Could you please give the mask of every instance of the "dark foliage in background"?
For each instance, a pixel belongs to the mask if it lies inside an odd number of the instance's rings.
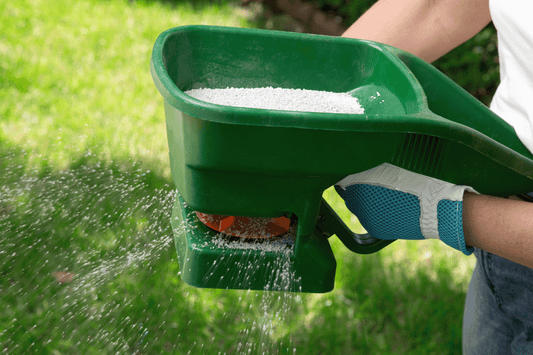
[[[498,55],[496,46],[497,42],[496,31],[493,24],[489,24],[486,28],[473,38],[438,60],[433,64],[457,83],[485,104],[489,104],[499,82],[499,72]],[[377,1],[375,0],[307,0],[325,12],[335,16],[340,16],[343,24],[348,27]]]

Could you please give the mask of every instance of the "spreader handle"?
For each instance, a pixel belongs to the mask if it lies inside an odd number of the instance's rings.
[[[394,241],[395,240],[383,240],[372,237],[369,233],[363,234],[358,234],[352,231],[342,220],[325,200],[322,199],[319,216],[316,228],[320,233],[329,238],[333,235],[337,236],[350,251],[360,254],[370,254],[380,250]]]

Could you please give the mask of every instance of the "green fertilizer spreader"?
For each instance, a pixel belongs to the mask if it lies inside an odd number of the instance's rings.
[[[186,283],[198,287],[213,288],[326,292],[333,290],[336,262],[327,238],[335,234],[351,251],[363,254],[375,252],[391,243],[351,232],[322,197],[324,190],[349,175],[364,171],[386,162],[409,170],[453,183],[472,186],[480,193],[498,196],[506,196],[533,191],[533,156],[518,139],[512,127],[431,65],[413,55],[389,46],[368,41],[297,33],[207,26],[184,26],[165,31],[156,39],[151,60],[151,75],[164,100],[172,177],[178,191],[172,218],[182,278]],[[358,98],[365,111],[362,115],[281,111],[223,106],[196,100],[183,93],[190,88],[228,88],[276,87],[349,93]],[[287,282],[275,281],[281,274],[278,253],[251,249],[242,250],[223,247],[214,242],[221,234],[205,225],[195,212],[212,215],[279,218],[288,215],[294,226],[295,241],[289,253],[284,253],[291,270],[291,280]]]

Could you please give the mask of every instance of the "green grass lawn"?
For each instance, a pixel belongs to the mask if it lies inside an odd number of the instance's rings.
[[[0,126],[5,139],[30,151],[32,161],[45,162],[56,167],[66,167],[74,157],[78,157],[89,150],[104,159],[130,159],[136,161],[144,161],[160,174],[169,176],[163,109],[160,96],[154,86],[149,71],[149,60],[153,44],[160,33],[168,28],[190,24],[208,24],[230,26],[247,26],[246,18],[232,7],[225,5],[211,5],[206,1],[176,1],[174,6],[169,2],[83,1],[60,1],[51,6],[49,2],[40,0],[0,1],[2,15],[0,45],[0,72],[3,79],[1,83]]]
[[[325,294],[289,294],[195,289],[184,284],[180,278],[169,222],[174,195],[170,175],[162,99],[155,88],[149,73],[150,50],[158,34],[171,27],[192,24],[255,26],[246,13],[225,1],[149,1],[141,2],[84,0],[74,1],[0,1],[0,188],[0,349],[8,354],[234,354],[238,353],[325,354],[460,354],[462,309],[467,285],[475,261],[435,241],[413,242],[397,241],[376,255],[355,256],[335,240],[331,240],[338,263],[335,291]],[[346,211],[331,189],[324,195],[354,229],[360,228],[356,220]]]

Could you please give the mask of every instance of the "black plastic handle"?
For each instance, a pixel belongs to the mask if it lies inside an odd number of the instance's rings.
[[[377,252],[393,242],[395,240],[385,240],[377,239],[368,234],[358,234],[353,232],[342,220],[325,200],[322,199],[319,215],[316,228],[320,233],[329,238],[333,235],[337,236],[347,248],[353,252],[360,254],[369,254]]]

